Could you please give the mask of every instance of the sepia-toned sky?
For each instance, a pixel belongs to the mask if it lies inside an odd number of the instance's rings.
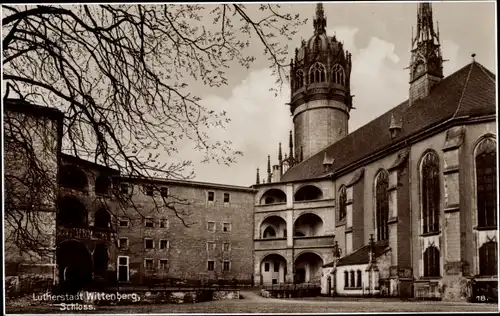
[[[416,2],[396,3],[323,3],[327,21],[327,34],[336,36],[353,55],[353,69],[351,75],[351,87],[354,105],[349,122],[349,132],[353,131],[407,99],[409,72],[403,68],[409,65],[411,30],[416,24]],[[231,120],[224,130],[211,130],[211,136],[218,139],[232,141],[233,149],[242,151],[243,155],[230,167],[214,163],[200,164],[202,155],[195,152],[188,146],[181,148],[177,158],[193,160],[195,179],[201,181],[248,186],[254,184],[256,168],[260,168],[261,179],[266,177],[267,155],[271,155],[272,164],[277,163],[278,143],[282,141],[284,152],[288,152],[288,132],[293,128],[289,108],[286,104],[290,96],[288,86],[284,86],[278,98],[268,89],[276,84],[265,58],[259,57],[249,70],[238,68],[228,71],[229,85],[221,88],[211,89],[200,86],[196,90],[204,105],[215,110],[225,110]],[[434,26],[438,20],[443,57],[448,60],[444,65],[445,77],[471,62],[471,54],[476,53],[476,60],[496,74],[496,47],[495,2],[446,2],[433,2]],[[295,48],[299,46],[301,38],[308,40],[313,34],[312,21],[315,9],[315,3],[282,4],[286,11],[309,18],[307,24],[301,27],[290,46],[290,59]],[[261,56],[263,49],[261,45],[252,46],[256,56]],[[247,4],[248,9],[257,11],[257,4]]]

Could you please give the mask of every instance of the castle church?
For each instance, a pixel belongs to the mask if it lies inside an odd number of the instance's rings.
[[[474,60],[449,76],[444,78],[439,31],[434,28],[431,3],[418,3],[416,33],[412,37],[408,99],[352,133],[348,133],[349,118],[353,105],[350,89],[352,61],[350,53],[344,49],[341,40],[326,33],[327,22],[322,4],[317,4],[313,36],[300,44],[291,63],[291,91],[290,110],[293,117],[294,131],[290,132],[289,151],[283,158],[281,143],[278,152],[278,164],[272,166],[268,156],[267,179],[261,180],[257,169],[254,221],[254,275],[262,284],[301,283],[321,283],[323,295],[378,295],[426,297],[453,299],[466,296],[472,284],[497,287],[497,196],[495,75]]]

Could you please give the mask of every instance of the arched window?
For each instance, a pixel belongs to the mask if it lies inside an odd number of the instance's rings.
[[[440,252],[437,247],[433,246],[430,246],[425,250],[424,255],[424,277],[436,277],[440,276]]]
[[[363,287],[362,286],[362,274],[360,270],[357,270],[357,281],[356,286],[359,288]]]
[[[346,271],[344,271],[344,287],[347,288],[349,287],[349,283],[348,272]]]
[[[299,89],[304,86],[304,74],[303,70],[299,70],[296,72],[295,83],[295,89]]]
[[[326,70],[323,64],[317,62],[311,66],[309,73],[309,83],[314,83],[325,82],[326,80]]]
[[[429,152],[423,158],[421,166],[421,177],[422,185],[421,183],[422,213],[423,234],[428,233],[439,232],[440,227],[439,223],[440,209],[440,194],[439,171],[439,157],[433,152]]]
[[[350,271],[350,287],[355,287],[355,273],[354,271]]]
[[[107,229],[111,227],[111,217],[109,213],[106,209],[102,208],[97,211],[96,212],[94,216],[94,227],[97,228]]]
[[[75,166],[71,165],[65,165],[60,168],[59,175],[59,182],[61,186],[81,191],[86,189],[88,184],[87,176],[85,174],[81,169]]]
[[[273,227],[269,226],[264,230],[263,237],[264,238],[275,238],[276,236],[276,232]]]
[[[490,240],[482,245],[479,249],[479,265],[480,275],[484,275],[493,276],[498,274],[497,268],[498,270],[497,261],[498,255],[497,242]]]
[[[377,236],[377,240],[387,240],[389,236],[388,228],[389,210],[389,194],[388,189],[389,185],[388,180],[388,173],[384,170],[377,175],[376,180],[376,216]]]
[[[497,222],[497,199],[496,176],[496,145],[494,140],[490,138],[485,138],[477,147],[475,158],[476,175],[477,195],[477,214],[478,218],[477,225],[479,227],[491,227],[496,230]]]
[[[339,212],[338,210],[339,221],[342,221],[346,216],[346,204],[347,200],[346,187],[344,186],[343,185],[339,191]]]
[[[100,175],[96,178],[95,185],[95,192],[99,194],[107,194],[111,185],[111,181],[109,177],[106,175]]]
[[[335,83],[342,85],[345,85],[345,73],[343,68],[339,64],[335,64],[333,67],[333,72],[332,70],[334,84]]]

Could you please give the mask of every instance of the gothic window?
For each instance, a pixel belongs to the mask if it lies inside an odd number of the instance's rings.
[[[376,180],[376,218],[377,236],[377,240],[384,240],[388,239],[389,235],[388,230],[389,208],[389,194],[388,189],[389,185],[388,180],[388,173],[384,170],[378,173]]]
[[[497,243],[490,240],[482,245],[479,249],[479,269],[480,275],[486,275],[490,276],[497,275],[497,257],[498,259],[497,250]]]
[[[295,89],[300,89],[304,84],[304,72],[302,70],[298,70],[296,73],[295,84]]]
[[[350,271],[350,287],[355,287],[355,273],[354,271]]]
[[[309,83],[316,83],[325,82],[326,80],[326,70],[323,64],[317,62],[311,66],[309,74]]]
[[[335,64],[333,67],[333,72],[332,70],[334,84],[335,83],[342,85],[345,85],[345,73],[343,68],[339,64]]]
[[[344,286],[345,288],[349,287],[349,283],[348,272],[346,271],[344,271]]]
[[[439,226],[440,206],[440,194],[439,171],[439,160],[437,155],[433,152],[429,152],[423,158],[421,166],[421,189],[422,187],[421,196],[423,233],[429,233],[438,232],[440,228]]]
[[[490,138],[486,138],[480,143],[476,151],[475,162],[476,166],[477,204],[478,227],[497,227],[497,219],[496,204],[497,200],[496,175],[496,145],[494,140]]]
[[[362,286],[362,274],[360,270],[357,270],[357,281],[356,286],[359,288],[363,287]]]
[[[346,216],[346,204],[347,200],[346,187],[344,186],[343,185],[339,191],[339,212],[338,210],[339,221],[342,221]]]
[[[434,246],[430,246],[425,250],[424,255],[424,277],[436,277],[440,276],[440,251]]]

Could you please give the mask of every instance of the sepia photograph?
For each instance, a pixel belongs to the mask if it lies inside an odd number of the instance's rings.
[[[2,4],[2,151],[3,313],[8,314],[242,314],[431,313],[498,313],[498,264],[497,47],[496,1],[333,1],[325,2],[102,3]]]

